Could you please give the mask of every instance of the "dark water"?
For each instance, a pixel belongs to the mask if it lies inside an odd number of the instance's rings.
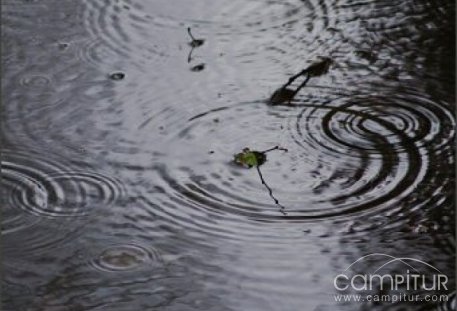
[[[296,0],[278,1],[218,0],[166,1],[96,0],[8,0],[2,2],[2,202],[3,310],[282,310],[452,310],[455,306],[455,146],[455,77],[454,2],[433,0],[379,1]],[[335,303],[333,278],[360,257],[374,252],[423,260],[449,276],[449,292],[453,303]],[[274,91],[320,56],[334,60],[327,74],[312,78],[289,105],[273,106],[265,104]],[[269,153],[261,172],[286,212],[277,207],[256,172],[231,165],[232,155],[247,147],[262,151],[278,144],[290,151]],[[187,28],[204,43],[191,49]]]

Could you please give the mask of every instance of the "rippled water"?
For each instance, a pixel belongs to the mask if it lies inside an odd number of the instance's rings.
[[[119,0],[10,0],[2,2],[2,201],[3,309],[8,310],[229,310],[455,310],[455,94],[455,27],[454,2],[429,0],[385,1],[288,0],[284,1],[239,0],[145,1]],[[449,276],[451,302],[415,304],[335,303],[333,278],[354,261],[372,252],[424,260]],[[321,56],[333,59],[327,74],[312,78],[287,105],[269,105],[268,100],[274,91]],[[233,155],[248,147],[261,151],[275,146],[287,148],[288,152],[270,152],[261,173],[282,207],[275,203],[255,171],[233,165]],[[188,26],[199,43],[195,44],[186,32]]]

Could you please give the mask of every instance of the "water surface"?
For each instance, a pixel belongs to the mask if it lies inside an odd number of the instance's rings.
[[[2,2],[2,197],[3,309],[8,310],[279,310],[452,310],[452,303],[343,304],[334,302],[333,278],[355,260],[371,252],[422,259],[448,275],[455,300],[455,165],[455,79],[454,4],[449,1],[417,0],[397,1],[299,1],[195,0],[189,1],[11,0]],[[323,56],[334,60],[327,74],[312,78],[289,105],[270,106],[267,99],[293,75]],[[278,145],[289,151],[269,153],[261,172],[285,211],[274,202],[255,171],[233,166],[233,155],[246,147],[262,150]],[[192,48],[187,26],[203,44]]]

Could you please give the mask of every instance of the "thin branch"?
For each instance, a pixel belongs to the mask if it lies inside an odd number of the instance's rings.
[[[264,151],[260,151],[258,152],[264,154],[269,152],[272,151],[277,150],[281,150],[287,152],[288,150],[288,149],[277,146],[274,147],[269,149],[268,149]]]
[[[289,79],[287,83],[283,85],[283,89],[284,88],[288,86],[294,82],[297,78],[308,73],[307,72],[308,69],[305,69],[303,70],[291,77]]]
[[[309,80],[311,76],[308,74],[307,73],[306,79],[298,86],[294,92],[292,98],[290,99],[292,99],[295,98],[296,94],[306,85]],[[292,100],[289,100],[289,105],[290,103],[290,101]]]
[[[287,213],[285,211],[285,207],[279,203],[278,199],[275,198],[272,190],[265,181],[258,165],[256,168],[262,183],[267,189],[269,193],[269,196],[274,200],[275,204],[279,206],[280,207],[280,211],[283,215],[287,215]],[[277,149],[280,147],[276,148]]]
[[[194,49],[194,47],[192,46],[190,51],[188,55],[188,60],[187,58],[188,63],[190,63],[192,59],[192,53]]]
[[[187,29],[189,35],[193,41],[197,41],[198,40],[194,38],[191,32],[191,28],[189,26]]]

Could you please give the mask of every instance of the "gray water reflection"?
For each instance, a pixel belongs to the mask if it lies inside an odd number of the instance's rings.
[[[440,1],[300,1],[195,0],[191,1],[10,0],[2,2],[2,201],[3,309],[10,310],[404,310],[453,309],[452,304],[338,304],[334,300],[333,278],[352,262],[370,252],[423,259],[448,274],[455,299],[455,178],[454,174],[455,102],[454,4]],[[268,98],[292,76],[323,56],[332,60],[327,73],[313,77],[291,100],[290,105],[269,106]],[[253,170],[245,170],[230,164],[233,155],[246,147],[263,151],[278,144],[290,151],[270,154],[261,172],[287,213],[280,212]],[[187,28],[205,43],[191,50]]]

